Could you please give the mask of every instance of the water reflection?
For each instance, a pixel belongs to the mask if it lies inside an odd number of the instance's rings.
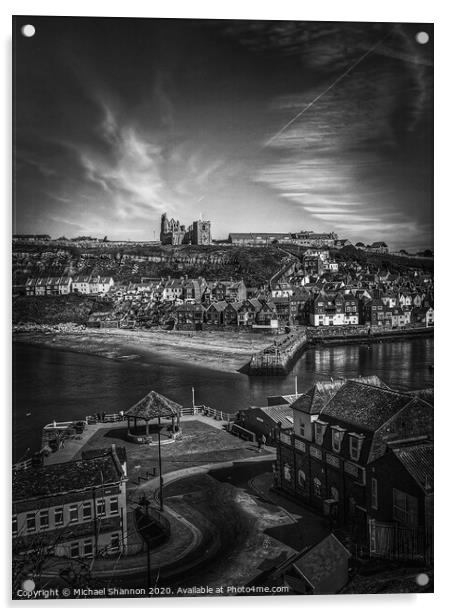
[[[135,361],[120,362],[74,353],[15,344],[13,353],[15,377],[13,399],[14,458],[20,457],[28,447],[35,449],[39,446],[42,426],[53,420],[69,420],[104,411],[110,412],[128,408],[152,388],[186,406],[191,406],[193,386],[197,403],[202,403],[224,410],[236,410],[253,405],[265,404],[268,395],[294,392],[296,375],[298,382],[298,391],[304,391],[317,380],[333,377],[347,378],[375,374],[394,389],[417,389],[433,385],[433,375],[429,367],[433,362],[433,338],[383,343],[311,348],[301,357],[288,376],[282,377],[251,377],[238,373],[226,373],[169,361],[158,355],[147,353]]]

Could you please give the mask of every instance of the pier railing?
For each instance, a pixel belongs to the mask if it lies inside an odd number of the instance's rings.
[[[195,415],[200,414],[214,419],[220,421],[235,421],[237,418],[237,412],[229,412],[218,410],[206,405],[199,405],[201,406],[187,407],[183,407],[181,410],[181,415]]]

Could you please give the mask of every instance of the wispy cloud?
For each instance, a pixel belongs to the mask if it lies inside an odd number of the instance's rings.
[[[87,196],[83,184],[73,197],[73,201],[96,202],[92,217],[94,222],[95,211],[101,205],[108,213],[109,226],[121,223],[121,229],[125,221],[132,221],[136,231],[142,228],[144,222],[166,211],[171,215],[180,216],[181,211],[186,212],[189,221],[199,213],[199,200],[225,164],[220,158],[213,159],[201,151],[191,149],[188,143],[174,143],[171,147],[160,137],[153,137],[148,129],[129,123],[121,123],[111,107],[103,102],[102,107],[103,114],[97,130],[108,149],[94,149],[91,145],[68,143],[67,147],[76,153],[84,173],[85,182],[92,187]],[[90,220],[89,202],[84,209]]]

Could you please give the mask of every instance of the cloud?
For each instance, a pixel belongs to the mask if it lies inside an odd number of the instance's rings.
[[[130,232],[142,233],[144,221],[151,226],[151,219],[155,221],[164,210],[170,215],[179,217],[184,211],[183,223],[190,224],[198,215],[198,204],[201,197],[217,182],[224,163],[220,158],[215,158],[183,141],[171,145],[159,135],[153,135],[147,126],[135,124],[132,118],[129,124],[119,120],[120,113],[103,101],[101,106],[102,116],[96,130],[107,148],[96,148],[91,144],[66,143],[66,147],[75,153],[83,171],[83,178],[72,195],[72,201],[75,219],[82,211],[86,216],[86,225],[97,225],[100,216],[105,215],[104,228],[123,231],[125,221],[130,221]],[[54,194],[54,198],[66,201],[68,197]]]
[[[255,180],[268,186],[281,197],[289,201],[310,220],[317,221],[320,229],[333,229],[352,234],[358,239],[359,233],[364,232],[377,239],[379,234],[401,236],[420,233],[419,212],[414,206],[416,199],[411,199],[409,177],[401,178],[400,163],[405,137],[424,112],[421,104],[412,104],[412,100],[419,101],[418,82],[392,66],[376,62],[359,66],[334,88],[318,99],[318,94],[325,90],[326,81],[316,87],[275,97],[269,110],[273,115],[279,111],[280,126],[288,126],[283,130],[278,129],[265,139],[263,148],[267,149],[266,164],[255,171]],[[315,104],[300,117],[296,115],[314,100]],[[291,124],[287,121],[295,117],[296,121]]]

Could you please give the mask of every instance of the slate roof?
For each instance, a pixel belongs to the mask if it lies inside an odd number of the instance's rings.
[[[293,566],[304,576],[314,589],[319,586],[321,582],[327,578],[333,578],[338,569],[344,567],[344,562],[350,558],[351,554],[332,532],[311,549],[310,549],[294,562]]]
[[[286,404],[292,405],[299,397],[298,394],[284,394],[279,395],[267,396],[267,402],[268,406],[272,406]]]
[[[276,423],[281,422],[281,427],[285,429],[288,428],[293,428],[293,412],[288,404],[283,404],[279,405],[275,405],[266,407],[258,407],[260,411],[266,415]],[[292,418],[292,421],[286,418],[288,417]]]
[[[328,419],[339,420],[368,431],[375,431],[397,413],[412,400],[410,396],[382,387],[356,381],[348,380],[322,410],[322,419]]]
[[[155,419],[159,417],[171,417],[176,416],[182,407],[177,403],[154,391],[151,391],[143,398],[124,413],[125,417],[137,418],[139,419],[148,420]]]
[[[374,433],[371,447],[369,451],[368,463],[385,453],[387,445],[396,447],[402,442],[408,443],[410,441],[433,441],[433,406],[426,401],[416,397],[412,397],[411,399],[390,421],[383,425]]]
[[[407,392],[408,394],[419,398],[427,402],[433,406],[434,402],[434,392],[433,388],[424,388],[426,389],[414,390]]]
[[[328,381],[319,381],[311,388],[300,396],[291,406],[290,408],[314,415],[319,413],[327,403],[340,389],[347,382],[342,379],[332,379]],[[372,376],[356,377],[353,381],[372,385],[383,388],[389,389],[378,376]]]
[[[434,464],[433,443],[426,443],[393,449],[394,454],[422,489],[427,493],[432,493],[434,484],[433,472]]]
[[[344,384],[344,381],[338,379],[331,381],[322,381],[318,382],[306,392],[301,395],[291,406],[292,409],[311,414],[319,414],[322,409],[326,404]]]
[[[93,487],[117,483],[122,479],[122,469],[117,465],[111,451],[109,455],[88,459],[78,460],[18,471],[14,473],[12,483],[13,501],[30,500],[34,498],[45,497],[76,491],[84,490]]]
[[[212,308],[219,312],[223,312],[224,310],[227,306],[228,305],[226,301],[220,301],[212,303],[209,307],[209,311]]]
[[[236,311],[242,306],[242,302],[238,301],[236,302],[232,302],[228,304],[227,305],[225,309],[226,311],[226,308],[232,308]]]

